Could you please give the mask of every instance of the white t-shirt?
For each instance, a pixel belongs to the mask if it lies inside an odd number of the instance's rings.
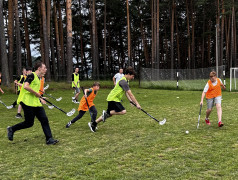
[[[209,87],[208,82],[204,88],[203,92],[206,93],[208,91]],[[214,86],[218,85],[217,84],[217,80],[211,84]],[[216,78],[220,80],[221,84],[222,86],[223,84],[220,78]]]
[[[117,73],[114,77],[116,81],[116,83],[125,75],[123,74]]]

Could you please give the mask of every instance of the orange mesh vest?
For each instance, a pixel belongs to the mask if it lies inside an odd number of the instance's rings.
[[[208,81],[208,83],[209,87],[207,92],[206,93],[206,98],[209,99],[214,98],[220,96],[221,96],[221,86],[220,88],[221,84],[220,79],[217,78],[217,85],[215,86],[213,86],[211,80]]]
[[[42,95],[44,91],[44,82],[45,78],[43,76],[40,81],[40,89],[39,93]]]
[[[88,107],[84,96],[83,96],[80,101],[79,108],[78,106],[78,111],[82,110],[83,111],[87,111],[88,109]],[[88,103],[89,105],[89,109],[91,106],[95,106],[94,105],[93,101],[96,96],[96,94],[94,92],[93,88],[89,88],[93,90],[92,91],[88,97],[87,98]]]

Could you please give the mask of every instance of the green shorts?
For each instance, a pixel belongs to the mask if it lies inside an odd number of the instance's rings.
[[[213,98],[209,99],[205,99],[207,100],[207,109],[212,109],[212,107],[216,104],[221,104],[221,102],[222,96],[220,96]]]

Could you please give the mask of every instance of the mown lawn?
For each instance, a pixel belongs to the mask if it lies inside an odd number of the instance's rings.
[[[17,108],[8,110],[0,103],[0,179],[99,179],[103,180],[122,179],[236,179],[238,175],[237,167],[238,161],[238,146],[237,105],[238,93],[223,92],[223,99],[222,103],[224,127],[218,129],[216,110],[211,114],[211,127],[207,126],[204,122],[206,106],[203,107],[201,120],[199,129],[196,129],[201,95],[201,91],[183,91],[147,89],[140,89],[135,86],[131,89],[143,108],[158,119],[167,118],[167,123],[162,126],[141,111],[130,105],[124,96],[123,104],[127,110],[127,114],[122,116],[115,116],[98,125],[98,130],[95,134],[90,131],[87,124],[91,120],[88,111],[84,117],[67,129],[64,127],[75,115],[68,117],[55,108],[51,110],[45,107],[54,137],[60,141],[56,146],[46,146],[44,134],[37,119],[33,127],[15,133],[13,142],[8,142],[6,128],[23,120],[15,118]],[[48,99],[66,111],[79,106],[71,102],[72,93],[67,84],[50,83],[50,87],[46,92],[56,97],[64,97],[61,101],[57,102],[52,99]],[[111,87],[100,89],[95,101],[98,117],[107,106],[106,99]],[[0,96],[1,100],[9,106],[17,97],[9,91]],[[87,86],[92,82],[82,82],[83,86]],[[189,134],[184,133],[188,130]]]

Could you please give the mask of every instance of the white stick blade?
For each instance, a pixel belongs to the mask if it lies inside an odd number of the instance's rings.
[[[62,97],[58,97],[60,98],[56,99],[56,101],[61,101],[62,99]]]
[[[8,108],[6,109],[12,109],[13,107],[13,105],[9,106],[5,106]]]
[[[166,118],[163,119],[163,120],[159,122],[160,125],[164,125],[166,122]]]
[[[44,88],[44,90],[47,90],[49,88],[49,84],[47,84]]]
[[[49,104],[48,108],[51,109],[55,108],[53,107],[55,106],[50,106]]]
[[[71,116],[75,113],[75,109],[73,108],[69,113],[68,111],[67,116]]]

